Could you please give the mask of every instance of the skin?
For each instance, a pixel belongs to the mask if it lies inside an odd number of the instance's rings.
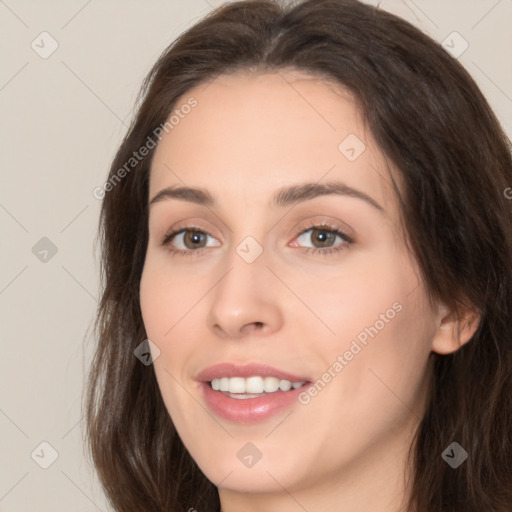
[[[425,394],[431,373],[431,352],[450,353],[469,340],[478,325],[473,316],[461,326],[442,303],[431,309],[416,263],[404,246],[398,206],[384,158],[365,124],[352,96],[342,88],[294,70],[282,70],[278,73],[223,75],[186,93],[178,105],[193,96],[199,104],[163,137],[156,150],[150,173],[150,200],[161,190],[172,185],[205,188],[217,199],[215,205],[206,206],[171,197],[150,206],[148,247],[140,288],[141,309],[148,337],[161,351],[153,366],[164,402],[184,444],[207,477],[218,486],[223,511],[398,511],[408,492],[406,454],[425,406]],[[261,423],[244,425],[221,419],[208,410],[195,377],[204,368],[225,361],[240,363],[261,362],[316,380],[331,367],[332,379],[307,405],[298,404]],[[367,194],[384,209],[384,213],[359,198],[330,194],[282,207],[271,206],[271,199],[279,188],[304,182],[322,183],[340,181]],[[349,349],[353,340],[397,302],[402,308],[350,361],[339,372],[332,372],[333,363]],[[345,248],[337,253],[307,253],[307,247],[324,248],[310,227],[325,222],[339,226],[355,240],[349,245],[341,238],[332,239],[331,246]],[[172,228],[191,227],[204,231],[207,248],[197,255],[190,240],[186,246],[181,235],[162,247],[161,241]],[[240,257],[235,248],[249,235],[264,249],[261,255],[250,265]],[[352,162],[337,147],[351,133],[365,143],[365,150]],[[236,454],[247,442],[253,443],[263,456],[251,469],[244,466]],[[190,251],[186,255],[170,253],[172,247]]]

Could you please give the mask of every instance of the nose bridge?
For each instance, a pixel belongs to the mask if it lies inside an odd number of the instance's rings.
[[[267,267],[268,259],[263,247],[252,237],[245,237],[229,254],[226,264],[229,270],[219,281],[212,296],[208,322],[210,327],[230,337],[238,338],[246,331],[256,326],[261,330],[270,331],[278,329],[282,321],[282,316],[276,294],[271,292],[273,288],[270,282],[272,274]]]

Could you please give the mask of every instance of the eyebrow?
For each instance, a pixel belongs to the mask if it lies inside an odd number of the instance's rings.
[[[273,198],[272,205],[276,207],[285,207],[326,195],[336,195],[352,197],[362,200],[384,214],[386,213],[382,206],[372,198],[363,192],[353,188],[341,182],[327,182],[325,183],[305,183],[283,187],[276,192]],[[186,187],[180,187],[172,186],[160,190],[150,201],[149,206],[167,199],[176,199],[210,207],[215,206],[216,202],[215,198],[206,189]]]

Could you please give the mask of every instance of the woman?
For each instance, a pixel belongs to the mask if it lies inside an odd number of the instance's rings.
[[[400,18],[353,0],[307,0],[287,7],[268,1],[235,2],[217,10],[183,34],[161,56],[144,83],[139,111],[113,162],[104,191],[101,220],[104,290],[97,320],[99,340],[88,387],[87,418],[89,449],[107,495],[117,511],[325,511],[509,511],[512,506],[512,409],[510,324],[512,319],[512,217],[507,192],[512,183],[510,144],[484,97],[466,71],[436,43]]]

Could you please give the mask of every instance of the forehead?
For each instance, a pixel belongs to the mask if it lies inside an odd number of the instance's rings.
[[[176,104],[174,112],[192,98],[198,103],[193,109],[184,109],[177,122],[162,138],[156,150],[152,164],[150,183],[150,198],[163,188],[175,185],[197,186],[211,190],[213,195],[220,196],[225,193],[247,200],[259,197],[266,200],[278,187],[301,182],[342,181],[352,187],[361,189],[386,208],[391,206],[393,194],[385,161],[365,122],[354,96],[335,83],[302,72],[281,70],[273,73],[242,72],[218,77],[211,82],[201,84],[184,94]]]

